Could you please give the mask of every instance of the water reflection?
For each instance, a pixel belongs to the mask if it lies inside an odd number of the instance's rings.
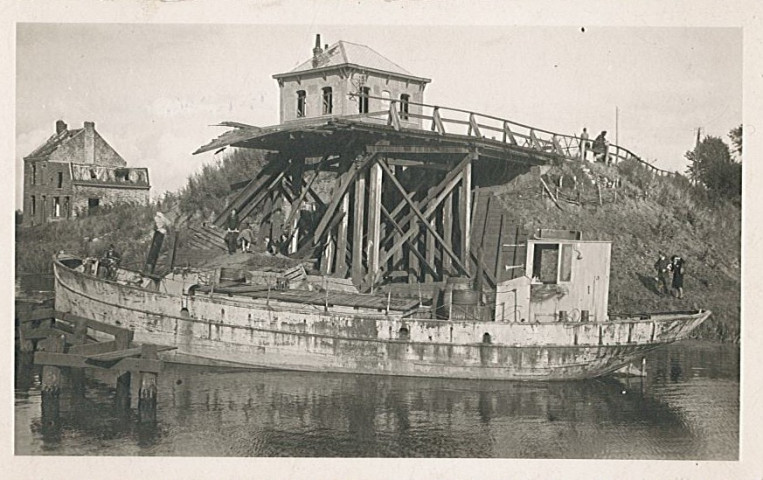
[[[122,455],[414,457],[583,458],[736,458],[738,430],[738,377],[734,384],[734,355],[718,354],[709,362],[708,352],[666,351],[650,359],[647,379],[546,383],[472,381],[266,371],[236,372],[170,365],[159,377],[158,414],[146,417],[136,407],[126,413],[116,408],[113,389],[90,382],[83,397],[75,398],[62,393],[58,425],[48,429],[38,408],[19,409],[20,404],[36,404],[38,383],[17,376],[17,420],[23,423],[29,414],[31,439],[17,433],[17,453],[99,454]]]

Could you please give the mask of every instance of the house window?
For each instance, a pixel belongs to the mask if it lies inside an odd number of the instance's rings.
[[[36,164],[32,164],[32,185],[36,185],[37,170],[37,166]]]
[[[99,198],[88,198],[88,212],[89,214],[93,213],[98,210],[99,204]]]
[[[54,197],[53,207],[53,211],[54,217],[59,218],[61,217],[61,208],[60,197]]]
[[[58,189],[63,188],[63,172],[58,172],[58,176],[57,187],[60,188]]]
[[[410,96],[407,94],[401,94],[400,99],[400,118],[406,121],[409,117],[409,106]]]
[[[299,90],[297,93],[297,117],[306,117],[306,92],[303,90]]]
[[[67,218],[71,217],[70,202],[69,198],[68,196],[64,198],[64,205],[63,209],[64,213]]]
[[[331,114],[333,110],[333,93],[331,87],[326,87],[322,89],[323,93],[323,105],[322,112],[324,115]]]
[[[31,210],[31,214],[33,218],[36,214],[36,198],[33,194],[31,197],[31,204],[30,206]]]
[[[389,110],[390,102],[390,92],[386,90],[382,91],[382,110],[387,111]]]
[[[42,217],[43,219],[47,218],[48,214],[47,209],[47,199],[45,195],[41,195],[41,211]]]
[[[363,114],[369,112],[369,103],[370,87],[360,87],[359,106],[359,113]]]
[[[534,248],[533,259],[533,280],[546,284],[553,284],[571,281],[571,269],[573,245],[569,244],[536,244]]]

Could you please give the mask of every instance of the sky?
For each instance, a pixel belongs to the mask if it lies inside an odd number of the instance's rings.
[[[433,79],[424,94],[427,103],[470,110],[565,134],[577,134],[586,126],[592,136],[605,129],[611,139],[662,169],[686,171],[685,152],[693,148],[697,129],[728,141],[728,131],[742,122],[742,32],[741,28],[673,27],[577,27],[447,26],[311,25],[47,23],[19,23],[16,27],[16,208],[21,208],[21,160],[52,134],[56,120],[62,119],[72,128],[80,128],[85,121],[94,121],[99,132],[131,165],[149,167],[153,197],[182,188],[188,176],[215,159],[212,152],[194,156],[191,152],[226,130],[212,125],[226,119],[261,126],[278,124],[278,87],[271,75],[285,72],[310,57],[316,32],[325,44],[343,40],[367,45],[415,75]]]

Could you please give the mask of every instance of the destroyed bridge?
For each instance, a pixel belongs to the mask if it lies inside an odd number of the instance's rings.
[[[580,158],[580,139],[469,111],[410,102],[405,105],[394,99],[376,98],[389,105],[389,109],[353,115],[336,115],[292,120],[263,128],[227,122],[221,125],[235,127],[196,151],[200,153],[232,146],[273,152],[263,169],[233,199],[214,221],[222,227],[234,208],[242,221],[259,211],[265,229],[274,227],[268,211],[278,202],[287,202],[291,206],[280,227],[290,238],[290,257],[317,259],[322,274],[351,279],[361,290],[368,291],[384,283],[442,282],[449,276],[467,277],[493,289],[498,282],[517,276],[517,272],[507,267],[503,246],[513,247],[507,261],[523,262],[519,233],[509,232],[502,214],[497,221],[484,203],[478,207],[479,189],[504,184],[535,166]],[[660,176],[669,173],[655,168],[621,146],[609,145],[609,161],[614,163],[633,158]],[[334,185],[329,197],[315,191],[316,179],[330,175]],[[487,232],[492,221],[492,238]],[[307,205],[313,209],[306,216]]]

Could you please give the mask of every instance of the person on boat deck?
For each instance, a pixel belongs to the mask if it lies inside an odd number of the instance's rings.
[[[683,298],[683,287],[684,265],[684,260],[680,257],[674,255],[671,259],[671,268],[673,276],[672,279],[672,287],[675,293],[673,294],[679,299]]]
[[[582,132],[580,136],[580,143],[579,147],[581,154],[581,160],[586,160],[587,150],[590,148],[589,135],[586,128],[584,127]]]
[[[250,222],[246,222],[246,227],[239,233],[238,240],[239,245],[240,243],[242,253],[249,253],[251,252],[250,248],[253,240],[253,233]]]
[[[602,131],[596,138],[593,143],[592,150],[594,154],[595,161],[600,162],[607,163],[609,143],[605,137],[607,133],[606,131]]]
[[[99,263],[99,271],[101,266],[103,268],[102,272],[106,275],[107,278],[112,279],[116,278],[116,274],[121,260],[121,256],[115,248],[113,244],[110,244],[108,248],[102,257]]]
[[[658,293],[662,294],[665,293],[665,294],[669,293],[668,282],[667,284],[669,272],[671,268],[671,263],[663,252],[659,252],[659,259],[655,262],[654,267],[657,272],[657,287]]]
[[[230,213],[226,222],[227,231],[225,239],[229,254],[235,253],[237,247],[238,229],[239,220],[238,218],[238,214],[235,209],[232,209]]]

